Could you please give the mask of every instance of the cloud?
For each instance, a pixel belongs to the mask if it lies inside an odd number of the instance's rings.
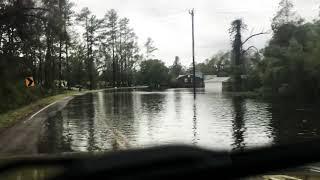
[[[271,21],[277,10],[279,0],[226,0],[222,1],[202,0],[134,0],[136,1],[128,0],[72,0],[78,5],[77,10],[87,6],[94,13],[99,17],[102,17],[108,9],[116,9],[121,17],[129,17],[131,25],[135,30],[139,38],[139,43],[141,48],[148,37],[154,39],[156,47],[160,50],[156,53],[156,57],[164,61],[169,65],[173,62],[175,56],[179,56],[184,65],[189,65],[191,61],[191,18],[188,13],[188,9],[195,8],[195,27],[196,49],[196,59],[198,62],[210,57],[217,52],[221,50],[227,50],[231,48],[228,30],[230,26],[230,22],[236,18],[242,18],[248,26],[248,30],[243,36],[248,36],[252,30],[256,32],[270,29]],[[298,13],[309,20],[315,18],[318,14],[318,7],[320,4],[320,0],[294,0]],[[248,43],[261,48],[265,46],[271,35],[256,38]]]

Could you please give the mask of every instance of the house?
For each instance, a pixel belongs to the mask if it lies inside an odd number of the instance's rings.
[[[204,81],[205,81],[216,78],[218,76],[216,75],[204,75]]]
[[[231,91],[232,89],[232,85],[231,78],[229,77],[223,77],[211,76],[213,77],[207,76],[206,80],[204,82],[206,87],[214,89],[219,88],[223,90],[221,91]],[[209,77],[210,77],[211,78],[207,78]]]
[[[189,74],[185,75],[179,75],[176,80],[177,80],[177,87],[180,88],[192,88],[193,86],[193,76],[192,74]],[[199,88],[204,88],[204,81],[203,77],[199,74],[196,74],[195,80],[196,84],[196,87]]]

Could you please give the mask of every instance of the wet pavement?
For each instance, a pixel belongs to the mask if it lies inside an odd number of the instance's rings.
[[[16,124],[12,127],[5,130],[0,134],[0,153],[2,157],[22,155],[26,155],[37,154],[39,153],[38,148],[39,140],[45,128],[46,124],[46,120],[56,116],[57,112],[61,112],[61,111],[68,103],[73,97],[67,97],[62,100],[55,102],[40,110],[31,116]]]

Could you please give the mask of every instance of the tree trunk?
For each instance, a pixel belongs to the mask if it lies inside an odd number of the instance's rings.
[[[85,24],[86,28],[86,35],[87,51],[87,64],[86,62],[87,67],[86,67],[89,74],[89,80],[90,84],[89,89],[92,90],[91,72],[91,63],[90,54],[91,56],[90,51],[90,46],[89,42],[90,44],[89,36],[88,21],[88,17],[86,17],[86,24],[85,22],[86,26]]]
[[[237,92],[242,90],[242,86],[241,71],[241,49],[242,45],[241,36],[241,23],[239,20],[236,25],[236,33],[234,42],[233,46],[234,60],[234,76],[233,91],[235,91]]]
[[[3,53],[3,49],[1,48],[3,47],[2,44],[3,33],[0,29],[0,53]],[[2,52],[1,52],[1,51],[2,51]]]
[[[47,38],[46,41],[47,50],[46,50],[45,67],[45,87],[49,89],[52,88],[52,81],[51,74],[53,70],[54,72],[54,69],[52,69],[51,64],[51,38],[49,27],[47,27],[46,38]]]
[[[65,3],[66,10],[65,8],[64,15],[64,34],[66,39],[65,40],[65,53],[66,69],[66,74],[67,88],[70,89],[70,79],[69,70],[70,72],[69,65],[69,56],[68,58],[69,54],[68,55],[69,48],[69,44],[70,42],[67,30],[68,22],[70,22],[70,19],[68,15],[68,8],[66,4]]]
[[[63,45],[62,38],[63,40],[62,34],[63,33],[59,32],[59,88],[63,87],[62,86],[61,82],[62,80],[62,43]],[[64,23],[62,23],[63,19],[62,15],[63,15],[62,9],[63,3],[62,5],[62,0],[59,0],[59,21],[60,19],[59,26],[60,24],[59,28],[63,29],[63,27]]]
[[[114,46],[113,44],[112,55],[112,63],[113,69],[112,67],[113,71],[112,69],[113,73],[113,82],[112,83],[113,87],[116,87],[116,68],[115,57]]]
[[[128,73],[127,60],[126,53],[125,56],[125,60],[124,58],[125,65],[124,66],[125,72],[124,70],[125,74],[125,83],[127,87],[129,87],[128,80]]]
[[[65,56],[66,62],[66,74],[67,80],[66,78],[67,82],[67,86],[69,90],[70,88],[70,79],[69,75],[70,77],[69,73],[70,69],[69,71],[69,59],[68,55],[69,56],[68,52],[69,48],[68,50],[69,46],[68,45],[69,41],[67,39],[65,46],[65,52],[66,58]]]
[[[94,85],[93,72],[93,62],[92,49],[92,45],[91,43],[89,49],[90,49],[89,53],[90,51],[89,66],[89,76],[90,86],[90,90],[94,89]]]
[[[43,65],[42,60],[43,62],[42,56],[42,52],[40,46],[39,49],[39,67],[38,72],[39,70],[38,74],[39,78],[38,79],[40,86],[44,85],[42,84],[43,82],[43,74],[42,70],[43,72],[42,67]]]
[[[62,39],[60,35],[59,46],[59,88],[63,87],[62,86],[61,82],[62,80]]]

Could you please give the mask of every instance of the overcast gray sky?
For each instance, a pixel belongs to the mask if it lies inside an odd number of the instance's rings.
[[[116,9],[121,17],[129,17],[131,25],[139,38],[139,42],[141,49],[148,36],[155,40],[155,46],[159,49],[155,54],[155,58],[161,59],[168,65],[172,64],[175,56],[179,56],[183,65],[189,65],[191,62],[191,18],[188,13],[188,9],[195,8],[195,17],[196,61],[201,62],[210,57],[221,50],[225,51],[231,48],[228,30],[230,26],[230,22],[236,18],[243,18],[248,27],[248,31],[246,35],[250,35],[251,31],[255,32],[266,31],[270,29],[271,20],[278,8],[278,4],[280,0],[72,0],[77,4],[76,9],[79,10],[84,7],[88,7],[91,11],[99,17],[103,17],[107,10],[112,9]],[[318,16],[320,0],[293,0],[295,8],[300,15],[308,20],[311,20]],[[270,36],[259,36],[247,44],[254,45],[260,48],[264,47]]]

